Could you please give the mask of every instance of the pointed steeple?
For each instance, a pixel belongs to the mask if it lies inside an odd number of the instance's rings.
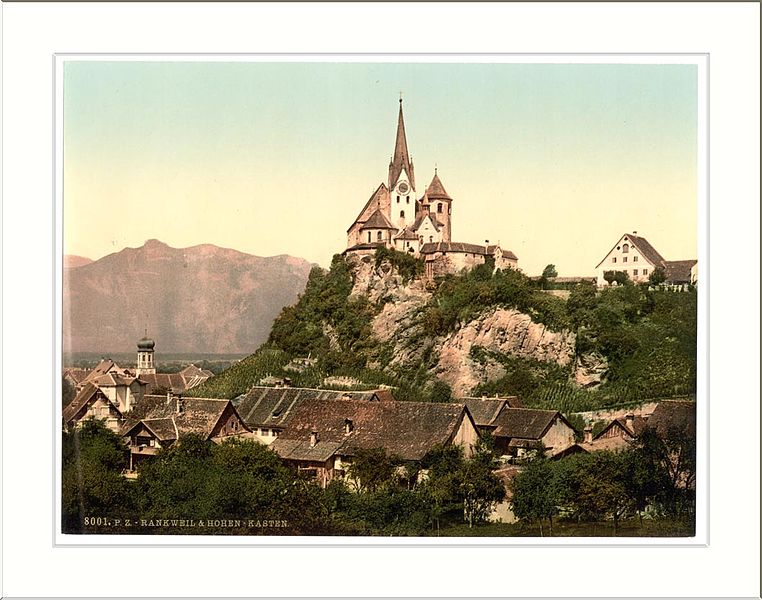
[[[402,102],[402,98],[399,99],[400,103],[394,153],[389,166],[389,189],[392,190],[396,184],[403,169],[404,169],[410,180],[411,187],[415,190],[415,183],[413,169],[413,165],[408,150],[405,129]]]

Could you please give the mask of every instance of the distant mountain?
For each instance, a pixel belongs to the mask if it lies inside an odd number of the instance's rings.
[[[250,353],[266,340],[273,321],[283,307],[294,303],[304,289],[312,265],[303,259],[284,255],[264,258],[207,244],[182,249],[172,248],[157,240],[149,240],[141,248],[129,248],[75,268],[65,269],[63,282],[64,352],[105,352],[131,351],[147,327],[149,336],[156,340],[156,352]]]
[[[83,266],[89,264],[93,262],[93,260],[89,258],[75,255],[65,255],[63,260],[63,264],[64,268],[73,268]]]

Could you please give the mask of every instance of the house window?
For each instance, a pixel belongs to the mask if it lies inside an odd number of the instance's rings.
[[[410,195],[406,196],[406,203],[410,204],[409,203],[410,197],[408,196]]]
[[[398,194],[396,197],[396,202],[399,203],[400,201],[400,197]]]
[[[280,432],[277,430],[273,430],[272,433],[274,437],[278,437]]]
[[[638,256],[636,255],[632,257],[633,261],[634,262],[638,262]]]
[[[368,233],[368,240],[367,240],[369,244],[372,240],[372,236],[371,238],[372,235],[370,231]]]
[[[430,243],[433,242],[433,236],[429,236],[429,241]]]
[[[400,211],[400,218],[404,218],[405,216],[405,215],[404,211]]]
[[[378,241],[382,241],[382,233],[383,232],[379,231],[377,233],[377,239]]]
[[[629,245],[627,244],[623,244],[622,248],[622,252],[624,253],[628,253],[629,251]]]
[[[642,272],[643,275],[647,275],[648,273],[648,269],[643,269]]]
[[[442,203],[438,203],[437,210],[438,213],[442,213]]]
[[[633,271],[633,275],[636,276],[638,275],[638,269],[634,269]]]
[[[616,257],[613,257],[612,259],[612,263],[616,263],[617,261]]]
[[[265,437],[269,436],[269,430],[264,428],[262,428],[261,430],[261,434],[264,438]]]
[[[622,262],[625,263],[626,263],[628,259],[628,257],[624,256]]]

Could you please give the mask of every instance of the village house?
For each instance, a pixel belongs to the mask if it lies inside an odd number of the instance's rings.
[[[371,401],[356,399],[329,399],[309,398],[299,403],[294,409],[287,426],[270,447],[286,462],[301,472],[314,476],[323,487],[334,478],[344,477],[357,451],[381,448],[405,462],[420,462],[429,451],[438,446],[458,445],[462,447],[466,456],[470,456],[478,437],[476,426],[465,404],[382,401]]]
[[[565,417],[558,411],[521,408],[504,408],[492,423],[496,449],[503,454],[519,459],[531,456],[543,447],[547,456],[552,456],[567,449],[575,443],[575,430]]]
[[[497,269],[518,268],[518,260],[515,254],[496,245],[481,245],[452,242],[452,209],[453,199],[446,190],[435,167],[433,179],[418,198],[413,162],[408,150],[401,98],[394,152],[390,161],[387,181],[381,183],[371,195],[354,221],[347,231],[347,248],[344,253],[371,254],[379,247],[395,249],[426,260],[426,276],[433,277],[441,274],[454,273],[483,264],[488,257],[493,258]]]
[[[78,391],[75,397],[67,406],[63,407],[62,416],[62,424],[64,429],[70,430],[78,426],[83,420],[91,418],[101,420],[107,428],[115,432],[119,431],[124,419],[123,414],[118,405],[111,399],[95,384],[87,381]]]
[[[183,435],[194,434],[218,443],[229,437],[251,437],[251,431],[244,423],[231,401],[224,399],[192,398],[169,393],[163,396],[155,395],[147,395],[141,404],[135,408],[121,428],[120,433],[130,449],[130,462],[129,471],[133,471],[139,462],[158,453],[161,448],[169,447]]]
[[[644,237],[638,236],[636,231],[631,234],[624,233],[596,267],[596,281],[599,288],[608,285],[604,277],[606,271],[620,271],[626,273],[630,280],[636,283],[648,282],[649,278],[656,269],[660,269],[665,273],[666,283],[674,285],[697,284],[697,260],[667,261]]]
[[[294,414],[296,407],[305,400],[333,401],[338,400],[389,401],[394,399],[389,390],[356,391],[348,391],[287,387],[252,386],[245,396],[235,400],[237,410],[258,440],[265,444],[269,445],[285,430]]]

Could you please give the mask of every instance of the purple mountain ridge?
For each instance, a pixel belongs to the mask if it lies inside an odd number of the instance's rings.
[[[83,265],[65,269],[63,276],[63,326],[64,352],[127,352],[135,349],[137,341],[146,331],[156,342],[156,352],[189,353],[251,353],[267,339],[273,321],[284,306],[293,304],[304,289],[312,264],[303,259],[285,255],[261,257],[207,244],[184,248],[173,248],[153,238],[138,248],[128,248]]]

